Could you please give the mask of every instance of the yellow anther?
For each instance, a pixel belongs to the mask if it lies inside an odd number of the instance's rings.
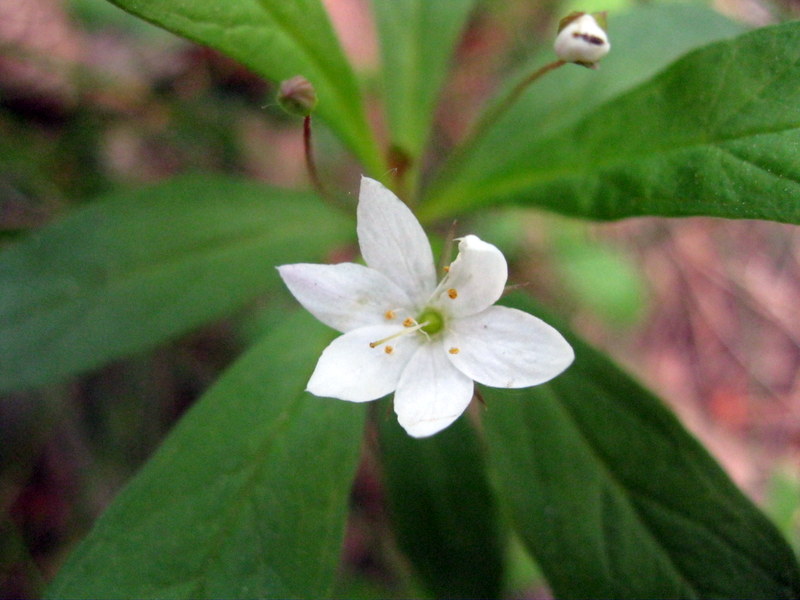
[[[386,354],[392,354],[394,350],[393,346],[388,345],[386,346],[385,346],[384,350]]]
[[[458,297],[458,293],[456,289],[452,288],[450,289],[449,289],[447,293],[450,299],[455,299]]]
[[[384,315],[387,320],[391,320],[395,318],[396,314],[394,310],[387,310]]]
[[[452,347],[447,351],[451,354],[457,354],[460,352],[459,348],[455,347]]]
[[[403,326],[406,327],[411,327],[415,325],[416,325],[416,321],[413,318],[409,317],[403,321]]]
[[[450,271],[450,266],[444,266],[443,269],[445,273],[446,271],[446,273]]]

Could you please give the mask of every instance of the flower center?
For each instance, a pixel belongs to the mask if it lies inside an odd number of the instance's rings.
[[[444,326],[444,320],[440,312],[430,308],[425,308],[417,319],[418,323],[424,324],[421,328],[421,330],[429,335],[437,334]]]
[[[444,318],[440,312],[431,308],[425,308],[416,320],[410,317],[406,318],[402,323],[404,328],[385,338],[368,343],[370,347],[373,348],[383,345],[390,341],[418,331],[422,333],[426,338],[441,331],[444,326]],[[388,354],[392,354],[395,347],[386,345],[384,351]],[[396,315],[392,314],[392,318]],[[387,313],[394,311],[387,311]]]

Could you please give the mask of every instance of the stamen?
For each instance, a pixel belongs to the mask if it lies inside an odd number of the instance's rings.
[[[455,347],[452,347],[447,351],[451,354],[457,354],[460,352],[459,348]]]
[[[387,354],[392,354],[394,350],[393,346],[387,345],[386,347],[385,345],[384,352]]]
[[[453,244],[455,240],[455,234],[457,225],[457,221],[453,221],[445,238],[445,240],[438,265],[444,272],[449,271],[447,265],[451,263],[452,257]]]
[[[450,266],[448,265],[449,266],[444,266],[443,269],[444,272],[447,273],[450,271]]]
[[[387,310],[384,315],[387,320],[391,320],[395,318],[396,314],[394,310]]]
[[[413,327],[416,323],[416,322],[413,318],[409,317],[403,321],[403,326],[406,327]]]
[[[455,299],[458,297],[458,293],[456,289],[452,288],[450,288],[447,293],[450,299]]]
[[[391,340],[407,334],[412,333],[419,330],[428,325],[428,321],[419,324],[415,324],[412,328],[401,330],[387,337],[377,341],[369,343],[370,348],[375,348]]]

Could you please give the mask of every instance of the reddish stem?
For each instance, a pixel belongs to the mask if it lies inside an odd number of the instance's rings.
[[[314,187],[322,196],[327,198],[327,193],[319,176],[313,154],[311,120],[311,114],[304,117],[303,135],[304,145],[304,151],[307,170],[312,183]]]

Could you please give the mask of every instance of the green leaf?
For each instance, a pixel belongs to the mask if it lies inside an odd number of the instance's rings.
[[[566,334],[576,353],[575,363],[548,385],[519,390],[483,389],[488,408],[484,422],[492,466],[516,529],[537,559],[557,597],[670,598],[788,598],[800,595],[800,572],[791,550],[772,524],[743,495],[708,454],[659,401],[606,358],[572,335]],[[538,312],[529,300],[520,298],[513,304],[530,312]]]
[[[315,87],[319,101],[316,113],[326,120],[370,172],[379,175],[386,170],[366,119],[361,94],[351,67],[344,55],[324,8],[319,0],[181,0],[110,0],[121,8],[168,30],[200,43],[213,47],[239,61],[257,73],[276,82],[298,75],[304,75]]]
[[[644,215],[652,205],[644,202],[636,183],[658,182],[666,185],[674,180],[661,164],[643,164],[651,158],[672,159],[679,143],[692,144],[734,131],[734,122],[727,123],[726,111],[747,101],[744,96],[778,73],[784,73],[793,60],[781,62],[793,49],[784,47],[776,56],[763,48],[738,47],[748,39],[748,35],[689,56],[652,81],[647,81],[678,57],[695,47],[741,33],[742,27],[705,8],[689,4],[647,5],[610,19],[612,50],[597,72],[569,64],[539,80],[487,134],[454,158],[428,194],[428,203],[420,209],[425,218],[439,217],[489,204],[512,202],[543,206],[555,211],[597,218],[617,218],[633,212]],[[667,196],[673,205],[687,209],[698,206],[683,195],[677,196]],[[677,161],[685,172],[695,170],[701,182],[708,167]],[[752,51],[757,53],[749,59],[736,59]],[[535,63],[540,66],[551,57],[539,57]],[[617,196],[623,196],[627,205],[618,206]]]
[[[486,477],[483,449],[467,419],[461,418],[449,428],[433,437],[425,439],[410,438],[392,415],[381,420],[380,434],[382,460],[391,516],[398,544],[436,598],[499,598],[503,578],[504,542],[495,502]]]
[[[420,159],[420,155],[429,136],[439,91],[445,79],[455,45],[476,0],[451,0],[436,2],[428,0],[372,0],[380,35],[384,96],[386,100],[392,144],[417,164]]]
[[[364,410],[349,403],[313,397],[303,391],[317,356],[331,336],[329,331],[305,313],[285,322],[239,360],[187,414],[142,471],[127,486],[64,565],[48,592],[50,598],[120,598],[321,597],[330,593],[339,557],[352,478],[358,461]]]
[[[0,390],[12,390],[43,384],[149,347],[226,314],[280,281],[273,266],[281,263],[319,258],[332,244],[349,238],[352,226],[346,220],[325,207],[313,196],[224,178],[187,176],[152,187],[114,195],[81,208],[0,253]]]

